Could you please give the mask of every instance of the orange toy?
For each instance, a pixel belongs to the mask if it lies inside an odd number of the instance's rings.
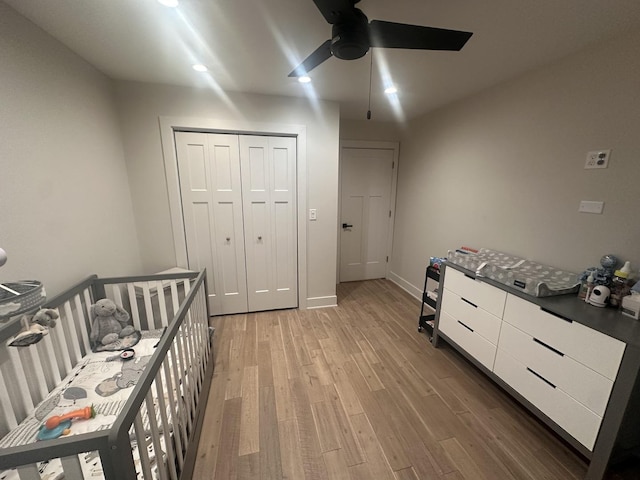
[[[48,430],[52,430],[58,426],[62,422],[66,420],[79,419],[89,419],[95,417],[95,411],[92,405],[60,416],[53,416],[46,420],[45,426]]]

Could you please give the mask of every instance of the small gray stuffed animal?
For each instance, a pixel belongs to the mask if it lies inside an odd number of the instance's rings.
[[[48,334],[48,328],[54,328],[56,325],[56,321],[59,317],[57,311],[50,309],[40,309],[35,314],[23,315],[21,321],[25,328],[9,342],[9,346],[26,346],[37,343],[43,338],[43,336]]]
[[[97,342],[106,345],[113,343],[119,339],[132,334],[135,330],[133,326],[129,324],[130,315],[122,307],[118,306],[110,299],[100,299],[90,309],[92,324],[90,339],[94,344]]]
[[[56,320],[60,317],[56,310],[50,309],[40,309],[33,315],[27,317],[31,324],[36,324],[43,328],[54,328],[56,325]]]

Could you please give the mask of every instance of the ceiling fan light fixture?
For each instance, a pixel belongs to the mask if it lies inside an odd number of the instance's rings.
[[[177,8],[179,4],[178,0],[156,0],[162,5],[171,8]]]
[[[298,82],[305,84],[311,82],[311,78],[310,77],[306,75],[301,75],[303,76],[298,77]]]
[[[192,65],[193,70],[197,71],[198,72],[207,72],[208,70],[208,69],[205,65],[201,64],[196,64]]]

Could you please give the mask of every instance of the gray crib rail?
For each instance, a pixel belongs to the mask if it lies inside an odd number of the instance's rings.
[[[0,470],[22,467],[21,478],[40,478],[34,464],[55,458],[60,458],[66,471],[80,471],[78,454],[98,451],[106,480],[136,479],[136,470],[132,453],[131,432],[135,433],[140,444],[139,422],[142,409],[147,409],[151,427],[154,446],[158,448],[156,419],[160,417],[167,450],[180,448],[182,450],[166,457],[167,472],[160,472],[160,479],[189,478],[192,469],[213,368],[213,360],[208,323],[209,313],[207,297],[206,270],[199,273],[185,273],[128,277],[99,278],[93,275],[46,303],[47,308],[56,308],[91,288],[91,300],[107,297],[107,288],[122,284],[130,285],[135,282],[158,282],[169,280],[183,280],[188,290],[174,315],[168,323],[153,355],[115,422],[108,430],[81,434],[14,447],[0,449]],[[148,404],[153,386],[157,390],[171,387],[177,391],[179,405],[172,405],[174,418],[167,417],[164,399],[160,400],[160,410]],[[3,343],[22,328],[18,320],[0,327],[0,339]],[[182,425],[175,415],[183,407],[188,426]],[[158,297],[163,294],[164,288],[158,283]],[[183,369],[190,370],[187,377]],[[139,450],[144,449],[144,445],[139,445]]]
[[[206,299],[206,289],[204,284],[206,277],[206,272],[202,271],[197,278],[190,293],[180,307],[174,319],[159,342],[157,349],[145,370],[144,376],[137,384],[111,429],[109,435],[109,453],[112,459],[109,463],[114,468],[114,472],[105,473],[106,478],[125,479],[128,472],[135,471],[129,438],[129,431],[143,402],[147,397],[153,382],[157,380],[163,362],[166,358],[173,341],[177,337],[179,328],[185,323],[185,318],[190,311],[191,307],[199,291],[203,296],[206,313],[205,318],[208,318],[208,303]],[[196,411],[192,411],[191,422],[195,422]],[[201,389],[191,392],[199,396]],[[113,280],[105,279],[105,283],[114,283]]]

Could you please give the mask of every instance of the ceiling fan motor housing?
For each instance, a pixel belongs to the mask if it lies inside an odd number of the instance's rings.
[[[335,57],[346,60],[353,60],[363,57],[368,51],[370,47],[368,25],[368,20],[365,14],[360,10],[354,7],[353,14],[341,19],[333,25],[332,30],[331,52]]]

